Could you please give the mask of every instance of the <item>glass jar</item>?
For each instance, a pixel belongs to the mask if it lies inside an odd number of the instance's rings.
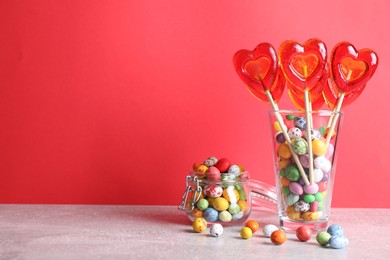
[[[222,174],[221,180],[209,180],[201,178],[202,174],[192,171],[186,178],[186,189],[182,197],[182,201],[178,208],[186,213],[191,222],[198,217],[204,217],[209,224],[218,223],[225,225],[234,225],[243,223],[249,216],[254,205],[275,211],[276,213],[277,205],[277,197],[275,187],[255,180],[251,180],[248,172],[243,172],[237,176],[233,174]]]

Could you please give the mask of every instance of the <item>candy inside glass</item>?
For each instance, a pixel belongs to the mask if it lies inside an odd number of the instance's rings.
[[[315,232],[323,231],[327,227],[330,214],[333,186],[335,177],[337,150],[337,142],[340,132],[342,117],[342,113],[334,113],[330,111],[314,111],[308,114],[310,118],[308,119],[305,111],[282,110],[282,111],[269,111],[269,119],[271,127],[273,150],[274,171],[277,194],[279,221],[281,228],[288,232],[295,232],[298,227],[303,226],[308,226]],[[329,134],[328,129],[331,124],[332,120],[337,120],[336,126],[332,134],[329,144],[326,143],[326,136]],[[310,153],[307,124],[310,120],[311,146],[312,153]]]

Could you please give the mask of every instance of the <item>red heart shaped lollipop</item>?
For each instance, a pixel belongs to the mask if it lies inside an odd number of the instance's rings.
[[[276,52],[272,45],[268,43],[259,43],[253,51],[245,50],[241,50],[235,53],[233,59],[233,63],[236,71],[239,76],[244,83],[254,89],[258,92],[264,93],[266,90],[270,90],[274,83],[277,77],[278,67],[278,62]]]
[[[297,94],[291,89],[288,89],[288,93],[292,102],[298,110],[304,111],[305,110],[305,106],[304,99]],[[313,111],[317,111],[318,110],[322,107],[325,102],[323,95],[318,95],[318,96],[313,98],[311,101],[311,108]]]
[[[302,91],[308,90],[310,91],[315,86],[322,76],[325,67],[327,54],[326,47],[324,43],[318,39],[313,38],[307,41],[302,45],[292,40],[288,40],[282,43],[279,49],[279,58],[282,70],[287,80]]]
[[[337,44],[332,51],[331,58],[331,73],[338,92],[347,94],[365,85],[375,72],[378,64],[378,56],[372,49],[364,49],[357,51],[355,47],[348,42],[342,42]]]
[[[331,110],[335,109],[338,102],[338,99],[340,95],[340,93],[337,88],[332,78],[328,78],[328,80],[323,90],[323,95],[328,106]],[[357,99],[363,91],[366,85],[363,85],[350,92],[345,94],[341,107],[341,108],[345,108],[346,107]]]
[[[273,86],[271,87],[270,92],[273,98],[274,102],[278,102],[281,98],[283,94],[286,83],[286,82],[279,68],[277,75],[277,77],[275,81]],[[266,94],[262,91],[258,90],[258,88],[247,85],[246,84],[247,89],[257,98],[262,101],[266,103],[270,103],[270,102]]]

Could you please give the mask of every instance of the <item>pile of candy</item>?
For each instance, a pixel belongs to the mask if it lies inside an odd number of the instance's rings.
[[[285,210],[284,214],[291,220],[305,220],[310,221],[317,220],[321,215],[327,193],[328,183],[331,173],[332,166],[334,147],[332,143],[326,145],[325,140],[327,133],[325,127],[311,130],[311,141],[309,141],[305,131],[306,127],[306,118],[303,116],[294,117],[293,115],[287,115],[283,122],[287,127],[287,131],[292,144],[293,151],[298,155],[299,161],[304,169],[306,177],[309,173],[309,158],[308,143],[312,142],[313,160],[313,174],[314,178],[313,183],[306,184],[302,176],[283,135],[278,124],[274,124],[275,138],[275,143],[279,144],[276,148],[277,158],[277,168],[279,171],[278,182],[281,193],[282,205]],[[333,132],[334,137],[336,132]]]
[[[214,222],[235,223],[246,220],[250,212],[249,190],[246,186],[246,182],[249,178],[249,174],[244,170],[243,166],[237,164],[233,164],[226,158],[217,159],[216,157],[210,157],[202,162],[193,163],[193,170],[190,176],[196,177],[199,185],[196,190],[200,193],[194,199],[187,201],[187,207],[189,212],[188,216],[192,220],[200,217],[209,222],[216,223]]]
[[[322,246],[326,247],[329,246],[335,249],[340,249],[344,248],[348,245],[349,241],[347,237],[344,234],[343,228],[339,225],[334,224],[328,227],[326,232],[319,232],[316,237],[317,242]],[[275,245],[280,245],[286,242],[287,238],[286,233],[275,225],[271,224],[268,224],[263,227],[262,231],[264,236],[270,239],[271,242]],[[259,230],[260,226],[256,220],[248,220],[245,224],[240,230],[240,234],[241,238],[245,239],[249,239]],[[299,226],[296,231],[296,236],[300,241],[305,242],[309,241],[312,238],[313,234],[312,230],[307,226]],[[194,220],[192,226],[194,231],[198,233],[204,232],[207,228],[207,222],[204,218],[200,217]],[[215,223],[210,226],[210,235],[214,237],[218,237],[222,235],[224,230],[223,226],[219,223]]]

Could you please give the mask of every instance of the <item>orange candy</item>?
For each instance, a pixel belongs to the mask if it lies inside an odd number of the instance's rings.
[[[277,152],[279,156],[285,159],[287,159],[291,158],[292,154],[287,143],[283,143],[279,145],[277,149]]]
[[[231,189],[228,188],[224,189],[223,193],[223,197],[229,202],[231,202],[231,200],[230,196],[234,196],[233,201],[236,202],[238,201],[240,197],[238,191],[235,189]]]
[[[257,230],[258,232],[259,226],[259,225],[257,221],[253,220],[249,220],[245,223],[245,227],[249,227],[252,231],[254,234]]]
[[[284,231],[280,230],[277,230],[273,232],[270,237],[272,243],[276,245],[280,245],[284,243],[286,241],[287,237]]]
[[[282,185],[286,187],[288,187],[291,182],[287,177],[282,177],[280,182],[281,182]]]

